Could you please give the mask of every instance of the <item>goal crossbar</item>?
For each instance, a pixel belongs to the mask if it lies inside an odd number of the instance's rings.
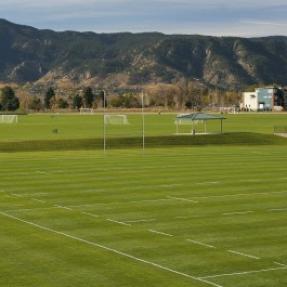
[[[128,120],[127,115],[105,115],[104,118],[104,124],[107,125],[127,125],[129,124]]]

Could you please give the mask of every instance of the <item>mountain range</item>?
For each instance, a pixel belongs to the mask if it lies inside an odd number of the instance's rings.
[[[183,78],[199,82],[204,85],[231,89],[257,84],[272,84],[287,85],[287,37],[279,36],[259,38],[216,37],[195,35],[167,35],[159,33],[140,33],[136,34],[128,33],[99,34],[91,32],[76,32],[72,31],[58,32],[50,30],[40,30],[32,27],[14,24],[6,20],[0,19],[0,81],[6,83],[11,82],[21,84],[29,82],[34,83],[50,84],[56,81],[67,81],[78,84],[89,82],[96,84],[111,84],[117,86],[123,86],[142,85],[152,83],[173,83]]]

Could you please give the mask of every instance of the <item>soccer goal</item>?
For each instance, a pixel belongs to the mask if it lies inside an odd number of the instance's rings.
[[[235,106],[232,106],[228,107],[220,107],[219,111],[222,113],[227,114],[238,114],[237,108]]]
[[[9,124],[18,123],[18,116],[16,115],[0,115],[0,124]]]
[[[90,114],[94,114],[94,109],[92,108],[81,108],[80,110],[80,114],[85,115]]]
[[[129,123],[127,116],[128,115],[105,115],[104,117],[104,121],[105,125],[128,125]]]

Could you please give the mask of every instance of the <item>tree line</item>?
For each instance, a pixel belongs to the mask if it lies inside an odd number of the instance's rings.
[[[146,107],[161,107],[167,109],[187,109],[200,110],[205,107],[218,106],[234,106],[238,105],[241,99],[241,93],[238,91],[229,91],[209,88],[202,86],[198,86],[186,81],[175,84],[165,84],[151,85],[144,88],[145,98],[144,103]],[[77,93],[69,96],[59,96],[56,89],[51,87],[47,89],[43,96],[39,96],[21,95],[21,91],[16,90],[20,97],[17,97],[15,90],[11,87],[7,86],[0,90],[0,111],[15,111],[21,107],[25,111],[29,110],[36,111],[51,111],[67,109],[72,110],[79,110],[82,108],[102,108],[104,99],[103,90],[94,90],[90,87],[86,87]],[[138,90],[127,89],[123,89],[108,93],[108,100],[105,106],[116,108],[138,108],[142,106],[141,95]]]
[[[69,109],[78,110],[82,108],[95,108],[99,106],[103,98],[103,94],[95,93],[91,87],[86,87],[83,91],[72,96],[64,97],[56,96],[56,92],[53,88],[49,88],[46,92],[42,102],[41,97],[33,96],[29,104],[29,109],[38,111],[43,110]]]

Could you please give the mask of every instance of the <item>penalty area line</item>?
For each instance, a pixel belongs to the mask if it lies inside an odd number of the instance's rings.
[[[63,207],[59,207],[55,206],[54,207],[50,207],[34,208],[22,208],[16,209],[6,210],[6,212],[23,212],[27,211],[42,210],[46,210],[59,209]]]
[[[136,220],[127,220],[129,221],[125,220],[125,223],[138,223],[153,222],[157,220],[155,219],[140,219]]]
[[[287,191],[281,191],[277,192],[268,192],[250,193],[232,194],[219,195],[201,196],[193,196],[193,198],[200,199],[205,199],[222,198],[237,197],[246,196],[246,197],[262,195],[262,196],[278,194],[278,195],[282,194],[286,194],[287,192]]]
[[[216,247],[202,242],[190,239],[185,240],[194,244],[209,248],[216,249]]]
[[[276,261],[273,262],[273,263],[279,266],[286,267],[287,267],[287,265]]]
[[[166,198],[174,200],[183,201],[194,203],[198,203],[198,201],[193,200],[185,198],[177,197],[169,196]]]
[[[81,211],[81,214],[85,214],[84,215],[96,218],[99,218],[99,216],[95,214],[87,212]]]
[[[271,212],[274,212],[287,211],[287,208],[276,208],[274,209],[270,209],[267,211]]]
[[[174,235],[166,233],[151,229],[147,230],[152,233],[153,233],[166,236],[170,237],[174,237]]]
[[[252,213],[254,213],[254,211],[237,211],[239,212],[235,212],[223,213],[224,216],[241,215],[244,215]]]
[[[139,258],[124,252],[108,247],[104,245],[100,244],[87,240],[59,231],[28,221],[9,214],[4,212],[0,212],[1,215],[8,218],[18,221],[48,232],[63,236],[64,237],[75,240],[76,241],[81,242],[90,246],[97,247],[116,254],[133,260],[139,262],[143,263],[171,273],[182,276],[186,278],[192,279],[192,280],[208,284],[208,285],[216,287],[223,287],[223,286],[210,281],[204,278],[201,278],[187,274],[153,262]]]
[[[228,250],[228,252],[233,254],[238,255],[249,258],[259,260],[262,258],[256,256],[244,253],[237,251],[232,250]]]
[[[235,276],[246,275],[258,273],[270,272],[274,271],[285,270],[287,269],[287,266],[283,267],[273,268],[266,269],[256,270],[242,272],[230,273],[222,274],[218,274],[207,276],[199,277],[202,279],[209,279],[221,277],[230,276]]]
[[[34,198],[31,198],[32,201],[35,201],[41,203],[46,203],[46,201]]]
[[[59,205],[55,205],[55,207],[62,209],[69,210],[69,211],[73,211],[73,209],[69,207]]]
[[[114,223],[120,224],[121,225],[130,226],[132,225],[124,222],[123,222],[111,219],[105,219],[108,221]]]

